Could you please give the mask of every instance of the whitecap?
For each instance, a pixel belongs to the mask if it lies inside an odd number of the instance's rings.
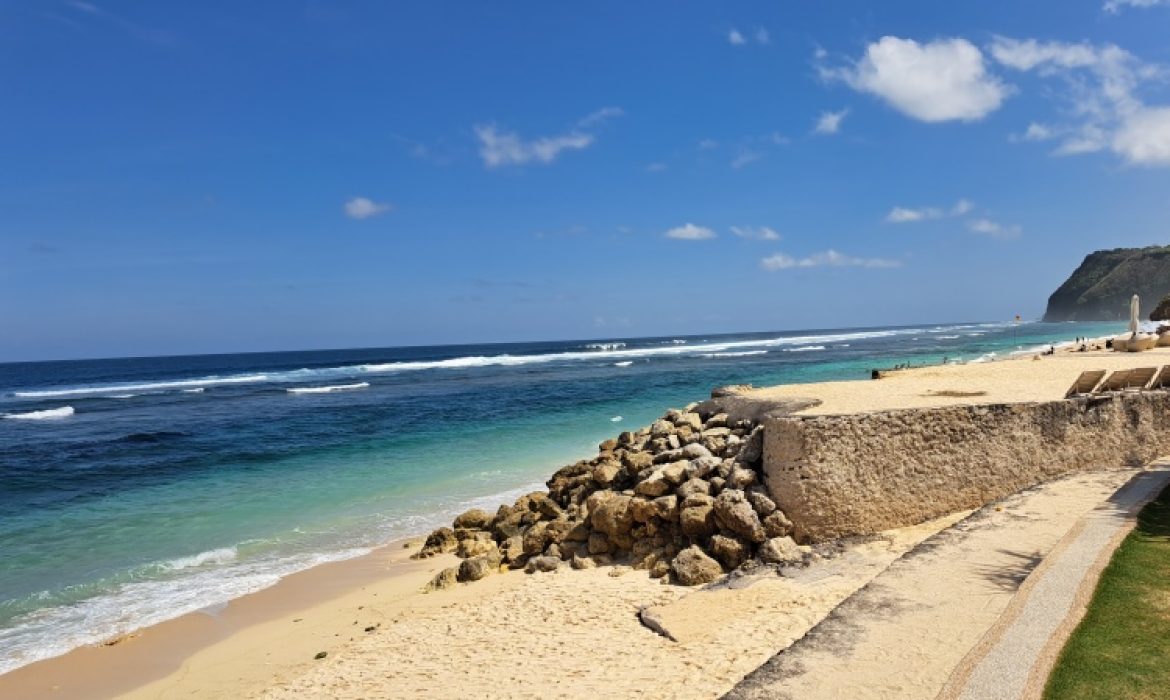
[[[207,384],[240,384],[267,381],[269,376],[262,374],[222,377],[212,377],[195,380],[178,380],[128,384],[115,384],[59,389],[14,392],[14,396],[24,398],[40,398],[70,396],[81,396],[114,392],[129,392],[146,391],[160,389],[176,389]]]
[[[70,406],[65,406],[58,408],[41,410],[23,413],[14,413],[6,414],[4,417],[8,419],[23,420],[40,420],[65,418],[74,415],[74,408]]]
[[[364,389],[370,386],[368,382],[362,382],[350,384],[329,386],[313,387],[299,387],[287,389],[287,392],[294,394],[305,394],[328,393],[339,391],[346,391]]]
[[[175,571],[210,565],[220,565],[230,563],[236,560],[239,552],[235,546],[210,550],[189,556],[176,558],[162,563],[160,568]]]
[[[750,351],[728,352],[709,353],[703,354],[702,357],[707,358],[727,358],[753,356],[767,354],[768,350],[754,350]]]
[[[619,415],[620,416],[615,416],[610,419],[611,422],[619,422],[623,420],[623,417]]]
[[[611,342],[607,343],[592,343],[585,345],[586,348],[591,350],[608,351],[621,349],[626,347],[626,343],[622,342]]]
[[[620,362],[616,362],[612,364],[617,367],[626,367],[631,365],[634,363],[631,361],[622,361]]]
[[[821,345],[813,345],[809,346],[805,346],[787,349],[783,350],[786,352],[797,352],[820,351],[825,350],[827,346]]]

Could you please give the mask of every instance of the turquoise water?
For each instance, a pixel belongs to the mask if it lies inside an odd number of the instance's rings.
[[[714,386],[735,383],[771,384],[866,378],[872,368],[992,359],[1080,336],[1108,335],[1124,330],[1120,324],[967,324],[637,339],[158,358],[0,365],[0,579],[0,672],[126,631],[237,597],[319,562],[353,556],[393,538],[421,533],[475,504],[490,508],[537,487],[560,465],[592,454],[598,442],[624,429],[647,424],[668,408],[704,398]]]

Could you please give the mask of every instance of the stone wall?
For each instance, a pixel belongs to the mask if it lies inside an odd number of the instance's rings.
[[[911,409],[836,416],[774,416],[765,418],[763,469],[771,497],[792,521],[798,540],[805,541],[872,532],[912,524],[955,511],[978,507],[1008,494],[1069,472],[1144,463],[1166,453],[1170,447],[1170,392],[1155,392],[1103,398],[1066,400],[1053,402]]]

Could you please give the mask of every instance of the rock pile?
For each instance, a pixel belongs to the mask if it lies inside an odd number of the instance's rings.
[[[531,492],[493,514],[475,508],[457,517],[451,527],[433,531],[416,557],[422,558],[453,550],[464,562],[440,573],[430,585],[431,589],[479,579],[505,566],[534,572],[555,570],[567,562],[576,569],[621,561],[685,585],[705,584],[753,559],[775,564],[801,563],[809,548],[797,546],[791,537],[792,525],[763,488],[761,428],[758,415],[733,408],[725,413],[718,389],[712,400],[668,412],[650,426],[601,442],[597,456],[562,468],[547,482],[548,492]]]

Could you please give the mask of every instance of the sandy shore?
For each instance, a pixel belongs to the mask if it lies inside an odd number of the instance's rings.
[[[455,562],[451,554],[417,563],[399,543],[358,559],[326,565],[286,578],[274,587],[234,601],[218,610],[195,613],[142,631],[112,646],[89,647],[0,676],[0,697],[140,698],[223,697],[567,697],[571,696],[714,697],[728,690],[747,673],[793,642],[912,547],[965,514],[889,533],[785,577],[767,576],[741,588],[702,592],[658,583],[643,572],[609,568],[530,575],[512,572],[430,595],[418,592],[431,575]],[[904,407],[1059,399],[1080,371],[1170,364],[1170,348],[1137,354],[1104,352],[1072,353],[999,362],[926,368],[896,373],[886,379],[786,386],[758,390],[762,396],[816,396],[824,402],[809,413],[836,413]],[[640,625],[636,612],[651,605],[679,641],[671,642]],[[1066,495],[1074,500],[1095,498],[1102,485],[1087,483]]]
[[[1081,371],[1099,369],[1112,371],[1141,367],[1153,367],[1170,364],[1170,347],[1139,353],[1125,353],[1108,351],[1060,352],[1054,355],[1030,356],[1003,361],[926,367],[892,373],[879,380],[831,382],[770,387],[757,390],[752,395],[771,398],[810,397],[820,399],[823,403],[802,413],[824,415],[905,408],[990,403],[1011,403],[1058,400],[1062,398]]]

